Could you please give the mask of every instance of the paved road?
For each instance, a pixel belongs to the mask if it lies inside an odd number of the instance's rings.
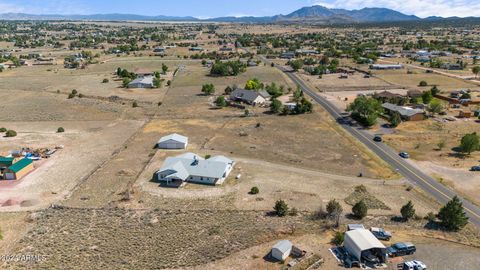
[[[462,200],[465,209],[471,223],[480,226],[480,208],[459,196],[452,190],[441,184],[431,176],[427,175],[411,164],[407,161],[399,157],[398,153],[384,143],[373,142],[374,135],[365,130],[361,127],[352,125],[348,118],[345,117],[345,113],[334,106],[325,98],[317,94],[317,92],[306,85],[302,79],[285,67],[277,65],[274,66],[282,71],[293,81],[300,86],[302,90],[325,109],[331,116],[335,118],[344,129],[361,142],[412,183],[417,186],[440,203],[444,204],[456,195]],[[258,57],[267,64],[272,64],[269,60],[262,56]]]

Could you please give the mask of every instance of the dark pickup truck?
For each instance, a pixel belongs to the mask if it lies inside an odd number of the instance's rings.
[[[395,244],[387,248],[387,253],[389,257],[395,257],[399,256],[410,255],[416,252],[416,247],[412,243],[406,242],[398,242],[400,243],[395,243]]]

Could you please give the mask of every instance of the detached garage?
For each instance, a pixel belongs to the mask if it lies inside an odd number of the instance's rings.
[[[367,262],[374,263],[385,263],[387,254],[386,248],[371,232],[365,229],[357,229],[349,231],[345,232],[344,246],[348,253],[357,259],[361,263]]]
[[[186,149],[188,144],[188,137],[183,136],[178,134],[171,134],[166,136],[165,136],[160,139],[157,144],[157,148],[162,149]]]

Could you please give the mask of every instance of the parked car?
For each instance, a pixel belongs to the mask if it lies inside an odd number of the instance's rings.
[[[399,152],[399,156],[406,159],[410,158],[409,154],[405,152],[401,152],[400,154]]]
[[[480,166],[473,166],[472,168],[471,166],[471,171],[480,171]]]
[[[384,240],[388,241],[390,240],[392,236],[391,232],[387,231],[386,232],[383,228],[371,227],[370,230],[375,237],[380,240]]]
[[[410,255],[416,252],[416,246],[409,242],[398,242],[400,243],[395,243],[395,244],[387,248],[387,253],[389,257],[395,257],[399,256]]]
[[[415,261],[409,261],[404,263],[402,269],[403,270],[426,270],[427,268],[427,267],[423,262],[414,260]]]
[[[378,135],[377,135],[372,139],[376,142],[382,142],[382,137]]]

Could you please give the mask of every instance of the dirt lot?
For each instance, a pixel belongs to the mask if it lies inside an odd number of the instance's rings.
[[[364,78],[363,74],[357,72],[353,75],[349,75],[349,77],[345,79],[341,79],[339,74],[330,74],[322,75],[322,78],[305,74],[302,74],[301,77],[312,85],[319,90],[323,92],[327,92],[346,91],[350,90],[354,91],[367,90],[376,90],[381,91],[399,87],[395,85],[374,77]]]
[[[45,122],[1,122],[6,126],[17,131],[19,136],[12,138],[0,138],[0,149],[5,152],[23,147],[40,148],[44,147],[53,149],[56,145],[63,145],[64,149],[60,150],[49,159],[40,161],[34,163],[36,169],[15,185],[11,186],[1,186],[0,201],[2,203],[8,200],[14,200],[14,205],[1,207],[1,211],[24,210],[48,206],[49,204],[66,196],[71,189],[93,170],[110,158],[111,154],[127,140],[134,130],[140,126],[143,122],[126,120],[109,122],[105,121]],[[55,133],[59,126],[65,127],[66,133]],[[94,150],[96,155],[91,155]]]

